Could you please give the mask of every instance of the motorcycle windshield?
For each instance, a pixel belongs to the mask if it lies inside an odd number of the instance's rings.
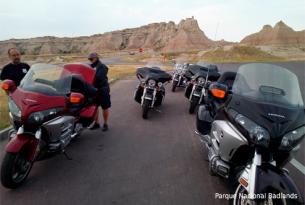
[[[304,105],[299,85],[298,79],[296,75],[285,68],[275,65],[271,64],[255,63],[241,65],[238,70],[237,75],[232,88],[233,93],[243,97],[250,98],[256,101],[263,103],[267,103],[274,104],[282,106],[291,107],[303,107]]]
[[[21,83],[19,87],[24,90],[27,91],[44,94],[44,95],[59,96],[65,95],[69,93],[71,89],[72,75],[67,74],[67,71],[63,72],[64,70],[63,66],[47,64],[34,64],[24,78]]]

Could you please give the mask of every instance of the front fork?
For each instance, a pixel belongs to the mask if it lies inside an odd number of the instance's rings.
[[[152,108],[155,103],[156,99],[157,90],[155,87],[154,89],[152,97],[146,95],[147,93],[147,87],[145,87],[143,93],[141,101],[141,105],[142,107],[145,100],[150,100],[152,102],[150,106]]]
[[[195,91],[198,85],[194,84],[194,85],[191,92],[189,100],[191,103],[193,99],[193,97],[199,97],[198,105],[199,103],[200,105],[205,95],[205,88],[203,87],[200,93],[200,94],[195,93]]]
[[[259,166],[261,166],[262,162],[262,156],[256,151],[255,150],[253,161],[252,159],[252,164],[248,165],[244,170],[239,178],[239,182],[247,191],[249,195],[249,199],[255,199],[255,188],[256,184],[257,168]]]

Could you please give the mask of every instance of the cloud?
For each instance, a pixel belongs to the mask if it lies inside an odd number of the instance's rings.
[[[203,0],[151,0],[145,1],[131,0],[127,1],[121,0],[89,0],[85,1],[81,0],[28,0],[26,1],[18,0],[0,2],[0,24],[1,26],[0,39],[19,38],[50,35],[63,36],[71,36],[88,35],[144,25],[149,23],[174,21],[177,23],[183,18],[194,16],[196,17],[201,28],[210,39],[224,39],[232,41],[240,41],[244,36],[257,31],[265,24],[275,24],[277,21],[282,20],[297,30],[305,29],[305,16],[304,11],[305,5],[305,1],[301,0],[296,0],[292,2],[287,2],[284,0],[272,0],[268,1],[258,0],[232,0],[228,1],[224,0],[217,0],[213,1]]]

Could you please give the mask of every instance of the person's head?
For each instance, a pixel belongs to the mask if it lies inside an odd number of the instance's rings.
[[[93,52],[94,53],[90,53],[88,56],[88,60],[92,63],[90,64],[95,64],[99,59],[99,57],[97,53]]]
[[[8,56],[11,61],[13,64],[17,64],[20,63],[21,59],[21,56],[19,50],[16,48],[10,48],[8,51]]]

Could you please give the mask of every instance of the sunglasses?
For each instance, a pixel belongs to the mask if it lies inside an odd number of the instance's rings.
[[[93,61],[95,59],[93,58],[88,58],[89,61]]]

